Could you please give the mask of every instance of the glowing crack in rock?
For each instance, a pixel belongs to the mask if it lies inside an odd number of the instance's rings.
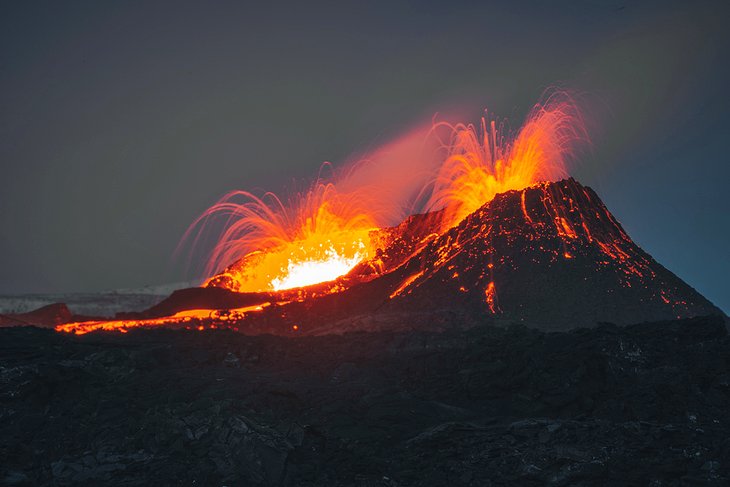
[[[422,276],[425,272],[421,271],[413,275],[406,278],[396,290],[390,294],[389,299],[392,299],[399,295],[409,286]]]

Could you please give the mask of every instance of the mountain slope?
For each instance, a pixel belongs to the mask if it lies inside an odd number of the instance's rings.
[[[594,324],[603,321],[623,324],[632,322],[679,318],[711,314],[723,314],[720,310],[636,245],[594,192],[571,178],[553,183],[544,183],[521,190],[501,194],[462,221],[459,225],[437,238],[398,269],[402,288],[394,290],[393,306],[406,309],[418,309],[443,305],[460,307],[474,313],[527,322],[544,328],[555,329]]]

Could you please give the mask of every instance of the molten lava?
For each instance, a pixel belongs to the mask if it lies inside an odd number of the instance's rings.
[[[446,128],[448,132],[447,142],[442,144],[446,152],[446,157],[435,179],[432,193],[428,205],[430,209],[445,208],[444,228],[450,228],[483,205],[493,199],[496,194],[525,188],[539,182],[554,181],[567,177],[566,163],[577,141],[585,139],[585,131],[579,111],[570,98],[565,93],[555,93],[545,103],[536,105],[513,141],[503,134],[503,126],[482,117],[479,128],[472,125],[440,123],[434,127],[436,132]]]
[[[200,216],[189,228],[186,237],[197,230],[196,243],[212,221],[223,218],[225,225],[207,262],[205,286],[221,287],[238,292],[280,291],[331,281],[346,274],[360,262],[372,258],[377,250],[371,240],[371,231],[400,222],[413,211],[413,201],[431,178],[437,162],[435,141],[429,138],[430,126],[422,126],[325,178],[320,177],[309,189],[283,201],[271,192],[260,198],[246,191],[231,192]],[[326,162],[321,169],[332,167]]]
[[[79,322],[71,322],[55,326],[56,331],[81,335],[100,330],[127,333],[129,329],[140,327],[152,327],[178,325],[190,329],[195,329],[201,331],[207,328],[215,328],[219,324],[243,319],[249,313],[261,311],[272,303],[267,303],[227,310],[194,309],[181,311],[170,316],[155,318],[132,320],[95,320]]]
[[[206,285],[222,287],[239,292],[256,292],[277,291],[310,285],[335,279],[346,273],[359,262],[371,256],[368,233],[377,226],[366,205],[367,198],[356,192],[346,194],[339,192],[332,183],[317,182],[310,191],[300,195],[294,203],[285,206],[275,195],[268,193],[262,200],[247,192],[232,192],[203,214],[201,220],[213,215],[227,215],[230,222],[212,253],[207,272],[212,273],[223,265],[230,264],[223,272],[207,280]]]

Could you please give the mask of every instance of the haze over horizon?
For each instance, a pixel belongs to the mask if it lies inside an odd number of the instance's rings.
[[[170,258],[188,224],[223,194],[234,189],[282,191],[295,180],[312,180],[323,160],[341,164],[384,143],[437,113],[460,112],[474,123],[485,109],[516,127],[548,86],[563,86],[580,95],[593,144],[570,173],[583,184],[593,187],[638,245],[726,312],[730,310],[728,242],[730,235],[726,186],[730,173],[727,157],[730,69],[725,61],[730,38],[725,28],[728,8],[721,2],[646,2],[639,4],[597,1],[580,4],[520,2],[498,5],[419,3],[414,2],[328,7],[146,2],[105,5],[92,2],[3,4],[0,8],[0,107],[0,156],[5,176],[0,183],[0,242],[1,294],[92,291],[187,280],[184,261]]]

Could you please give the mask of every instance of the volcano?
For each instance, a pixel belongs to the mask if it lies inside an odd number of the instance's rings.
[[[622,324],[724,314],[715,306],[635,244],[593,190],[571,178],[501,193],[447,231],[442,231],[444,210],[411,216],[398,226],[370,231],[370,245],[377,249],[373,257],[360,262],[347,274],[335,280],[311,286],[275,292],[237,293],[225,287],[231,267],[209,280],[206,287],[181,290],[143,313],[120,314],[115,321],[98,321],[60,325],[60,329],[74,332],[151,325],[230,328],[249,334],[320,334],[395,329],[463,327],[488,322],[499,324],[522,323],[544,330],[564,330],[607,322]],[[258,253],[231,264],[240,271],[258,257]]]
[[[564,329],[577,326],[590,326],[600,322],[623,324],[722,313],[716,307],[635,244],[593,190],[571,178],[553,183],[541,183],[519,191],[510,191],[499,195],[410,258],[394,272],[401,283],[392,300],[392,306],[415,309],[437,306],[449,306],[464,310],[472,317],[486,316],[510,321],[526,322],[544,329]]]

